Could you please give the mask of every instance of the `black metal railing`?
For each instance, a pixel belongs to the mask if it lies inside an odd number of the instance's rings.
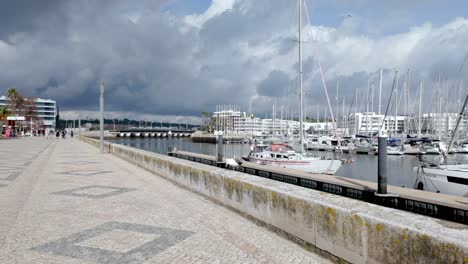
[[[308,179],[291,175],[281,174],[281,173],[239,165],[240,166],[231,169],[252,175],[270,179],[307,188],[347,197],[378,205],[392,208],[411,212],[427,216],[446,220],[464,224],[468,224],[468,210],[444,205],[411,199],[399,196],[382,197],[375,195],[376,190],[369,188],[359,189],[319,180]],[[171,152],[167,155],[174,157],[214,166],[219,166],[214,157],[209,159],[197,157],[192,157],[185,154],[179,154],[175,152]]]

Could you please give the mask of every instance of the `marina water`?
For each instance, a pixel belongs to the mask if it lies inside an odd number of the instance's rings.
[[[180,150],[216,156],[216,144],[192,142],[189,138],[163,138],[159,139],[151,138],[133,138],[131,139],[117,139],[112,142],[166,155],[169,147],[174,147]],[[413,188],[416,180],[416,174],[412,169],[420,164],[419,160],[417,156],[406,155],[394,156],[389,155],[387,158],[388,166],[388,184],[396,186],[401,186]],[[377,155],[343,154],[340,158],[351,159],[353,162],[349,164],[343,164],[336,175],[348,178],[358,179],[375,182],[377,181]],[[223,144],[225,158],[240,158],[247,155],[250,150],[250,144]],[[449,163],[468,163],[468,154],[453,154],[449,156]],[[319,156],[324,156],[333,157],[334,152],[309,151],[309,153]],[[434,155],[425,155],[424,159],[428,161],[435,161],[438,157]]]

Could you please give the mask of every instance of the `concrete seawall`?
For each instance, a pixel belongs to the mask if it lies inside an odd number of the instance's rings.
[[[105,142],[105,150],[112,154],[155,173],[192,191],[198,193],[262,223],[295,241],[313,250],[326,253],[352,263],[468,263],[468,227],[466,226],[365,203],[360,201],[307,189],[241,173],[217,168],[174,158],[116,144]],[[94,139],[82,137],[83,141],[98,147],[99,142]]]

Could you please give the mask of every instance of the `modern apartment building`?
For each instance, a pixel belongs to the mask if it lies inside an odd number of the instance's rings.
[[[43,122],[44,128],[55,128],[55,123],[56,109],[57,111],[56,105],[56,101],[48,99],[35,98],[33,100],[35,104],[36,110],[35,110],[39,120]],[[5,96],[0,96],[0,107],[4,106],[8,108],[8,101],[9,99]]]
[[[351,114],[348,120],[340,121],[338,125],[339,128],[348,128],[350,135],[365,134],[375,134],[378,132],[379,128],[383,120],[383,129],[391,133],[402,133],[405,129],[405,124],[406,116],[387,116],[384,121],[384,115],[379,115],[373,112],[367,112],[361,113]]]

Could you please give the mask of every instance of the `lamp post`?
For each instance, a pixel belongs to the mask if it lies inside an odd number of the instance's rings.
[[[104,82],[101,81],[100,86],[100,153],[104,153],[104,111]]]

